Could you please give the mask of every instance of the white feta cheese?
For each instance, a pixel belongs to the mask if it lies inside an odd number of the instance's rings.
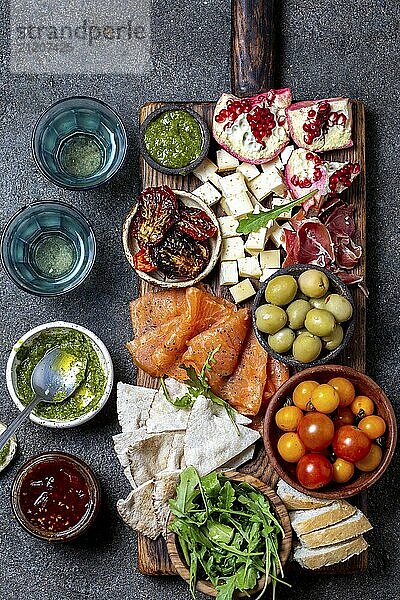
[[[221,178],[221,182],[223,195],[227,198],[234,196],[238,194],[247,192],[247,188],[245,180],[242,174],[236,172],[229,175]]]
[[[217,173],[212,173],[209,178],[209,180],[218,190],[222,192],[222,181],[221,183],[222,177]]]
[[[193,170],[194,175],[204,183],[206,183],[210,178],[212,174],[217,172],[218,168],[209,158],[205,158],[200,165]]]
[[[263,226],[258,232],[252,232],[249,234],[245,244],[245,251],[253,251],[260,252],[264,249],[267,237],[267,228]]]
[[[232,285],[236,284],[239,280],[238,271],[238,264],[236,260],[230,261],[222,261],[220,267],[219,279],[219,283],[221,286]]]
[[[283,165],[286,165],[291,155],[294,150],[294,146],[293,145],[289,145],[288,147],[287,145],[281,153],[280,156],[281,161]]]
[[[226,215],[231,216],[232,216],[232,214],[231,210],[230,210],[225,197],[222,197],[220,200],[219,205]]]
[[[249,188],[251,192],[256,198],[260,202],[268,196],[269,194],[274,193],[280,196],[286,192],[286,186],[280,174],[277,169],[275,169],[269,172],[264,172],[249,183]]]
[[[272,241],[277,248],[281,247],[285,249],[286,247],[284,230],[287,229],[294,231],[292,227],[289,223],[285,223],[281,226],[275,223],[271,229],[268,236]]]
[[[281,259],[280,250],[278,249],[276,250],[268,250],[260,252],[259,258],[260,262],[261,269],[270,268],[280,268],[281,264]]]
[[[242,174],[244,177],[247,183],[251,181],[257,177],[260,173],[260,172],[256,165],[247,163],[242,163],[237,167],[236,171]]]
[[[219,172],[230,171],[234,171],[239,165],[239,160],[231,155],[225,149],[221,149],[216,152],[217,165]]]
[[[283,164],[280,157],[279,156],[266,163],[263,163],[261,166],[263,172],[268,173],[274,170],[274,169],[283,170]]]
[[[246,257],[245,256],[244,249],[244,244],[243,239],[239,236],[236,237],[226,238],[222,240],[221,255],[221,261],[231,261]]]
[[[244,301],[248,299],[256,294],[256,292],[250,279],[245,279],[229,289],[236,304]]]
[[[260,278],[260,282],[264,282],[265,281],[274,274],[275,274],[278,269],[276,268],[264,268],[262,274]]]
[[[230,196],[226,196],[225,200],[228,207],[231,215],[237,218],[239,218],[253,212],[253,205],[246,191],[235,195]]]
[[[262,272],[257,256],[251,256],[239,259],[238,258],[237,264],[238,262],[239,276],[242,277],[249,277],[259,279],[262,274]]]
[[[210,207],[220,201],[221,197],[221,193],[209,182],[207,182],[195,189],[192,193],[202,200],[206,204]]]
[[[218,218],[222,238],[237,237],[237,228],[240,222],[232,216],[223,216]]]

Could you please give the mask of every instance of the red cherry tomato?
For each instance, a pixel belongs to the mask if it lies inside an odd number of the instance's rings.
[[[296,468],[296,475],[299,482],[303,487],[310,489],[318,489],[328,484],[332,479],[333,475],[333,471],[331,463],[324,455],[311,453],[302,457],[299,461]]]
[[[352,411],[348,406],[344,407],[339,406],[337,411],[337,415],[333,419],[335,430],[342,426],[347,425],[353,425],[355,420],[355,416]]]
[[[334,436],[334,425],[331,419],[327,415],[317,412],[310,412],[302,417],[297,430],[300,438],[308,450],[317,451],[321,451],[328,447]]]
[[[360,461],[369,453],[371,446],[371,441],[364,432],[356,427],[349,425],[341,426],[336,432],[332,444],[333,450],[336,456],[353,463]]]

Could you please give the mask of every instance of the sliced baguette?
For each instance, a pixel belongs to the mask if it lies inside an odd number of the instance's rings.
[[[299,543],[295,548],[293,557],[303,568],[310,569],[318,569],[322,567],[327,566],[346,561],[353,556],[360,554],[368,548],[368,544],[362,535],[344,542],[315,549],[310,549]]]
[[[360,510],[356,509],[355,514],[336,524],[328,527],[299,536],[299,538],[303,545],[309,548],[318,548],[335,544],[354,538],[372,529],[370,522]]]
[[[332,504],[334,500],[314,498],[296,490],[284,481],[281,478],[278,483],[276,491],[288,510],[299,510],[303,509],[305,510],[314,509]]]
[[[356,508],[349,503],[343,500],[338,500],[329,505],[320,507],[316,509],[306,510],[296,510],[289,513],[292,527],[298,536],[331,526],[348,518],[356,512]]]

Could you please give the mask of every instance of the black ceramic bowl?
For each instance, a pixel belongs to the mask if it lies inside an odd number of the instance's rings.
[[[153,111],[144,121],[141,125],[139,135],[139,146],[143,157],[152,168],[169,175],[186,175],[194,170],[204,159],[208,154],[210,143],[210,134],[208,126],[202,117],[196,112],[184,104],[166,104],[161,107]],[[163,166],[154,160],[150,155],[147,150],[145,142],[145,135],[147,128],[152,121],[164,113],[173,110],[185,111],[195,119],[199,125],[202,133],[203,141],[202,150],[199,156],[187,165],[180,168],[171,168]]]
[[[272,356],[282,362],[290,366],[301,369],[321,365],[332,361],[347,345],[355,329],[355,306],[353,298],[347,286],[338,277],[328,270],[318,266],[306,264],[296,264],[278,270],[261,285],[254,300],[252,308],[252,317],[253,327],[257,338],[262,347]],[[268,334],[262,332],[257,328],[256,323],[255,311],[260,306],[266,303],[265,296],[265,291],[268,284],[271,280],[280,275],[291,275],[297,280],[301,273],[310,269],[314,269],[323,272],[328,278],[330,283],[329,292],[338,294],[346,298],[351,304],[353,308],[353,314],[350,320],[341,324],[344,331],[344,336],[342,342],[336,349],[329,351],[322,349],[321,353],[317,359],[311,362],[305,363],[294,358],[291,352],[280,354],[271,349],[268,343]]]

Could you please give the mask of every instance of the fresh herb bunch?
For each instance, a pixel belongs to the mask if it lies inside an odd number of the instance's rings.
[[[271,510],[270,504],[263,494],[245,482],[236,482],[219,473],[213,472],[201,478],[193,466],[189,466],[182,472],[175,499],[169,502],[171,511],[175,518],[169,525],[169,529],[176,534],[190,573],[190,589],[192,597],[196,598],[196,583],[199,576],[207,578],[217,590],[217,600],[232,600],[235,590],[248,591],[254,588],[261,577],[265,576],[264,588],[257,598],[262,598],[270,577],[274,599],[277,581],[284,583],[278,576],[283,577],[283,571],[279,556],[279,542],[284,536],[284,531]]]
[[[196,400],[199,396],[203,396],[209,399],[217,405],[224,407],[236,429],[237,433],[239,433],[235,417],[235,412],[227,402],[213,393],[208,380],[207,373],[212,371],[212,365],[216,363],[215,354],[220,350],[220,346],[210,352],[198,376],[193,366],[180,365],[186,372],[189,378],[182,382],[189,388],[187,393],[180,397],[173,400],[170,395],[166,386],[164,378],[161,378],[161,383],[165,397],[172,405],[178,408],[192,408]]]
[[[259,231],[262,227],[266,227],[269,221],[274,220],[282,214],[290,210],[296,206],[303,203],[313,197],[318,190],[313,190],[301,198],[293,200],[293,201],[275,208],[268,211],[263,211],[258,214],[248,213],[240,222],[237,228],[237,233],[246,235],[250,233]]]

